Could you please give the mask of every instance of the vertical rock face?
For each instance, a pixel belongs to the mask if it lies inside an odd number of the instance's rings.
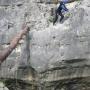
[[[90,20],[90,1],[86,0],[75,2],[66,6],[70,9],[70,16],[69,14],[65,16],[65,19],[63,23],[57,23],[54,27],[49,20],[50,18],[50,11],[52,7],[55,7],[55,5],[51,4],[36,3],[35,0],[0,0],[0,51],[1,51],[6,48],[9,44],[12,38],[19,32],[20,32],[22,26],[25,22],[27,23],[31,30],[29,34],[24,38],[21,41],[17,47],[2,65],[1,64],[0,71],[0,77],[5,78],[12,78],[27,81],[34,81],[36,76],[35,77],[36,72],[33,68],[35,68],[37,71],[41,71],[40,78],[40,82],[42,83],[41,90],[90,90],[90,39],[90,30],[89,32],[90,24],[89,26]],[[19,84],[20,84],[18,80],[18,83],[17,88]],[[26,88],[26,90],[30,90],[28,89]],[[44,81],[44,86],[43,84]]]
[[[52,26],[52,25],[48,27],[43,30],[40,30],[44,27],[39,28],[37,32],[37,28],[30,33],[31,37],[31,52],[30,50],[31,58],[31,62],[34,63],[33,61],[35,60],[38,63],[40,61],[39,65],[40,63],[44,64],[48,62],[50,63],[48,64],[52,64],[54,62],[58,62],[56,61],[62,62],[62,60],[66,60],[67,61],[71,60],[72,62],[74,61],[79,62],[79,59],[85,59],[87,65],[88,64],[89,60],[89,30],[88,32],[89,24],[89,15],[86,15],[90,13],[87,13],[89,9],[88,5],[84,4],[86,3],[83,4],[84,1],[80,1],[83,3],[77,2],[77,4],[71,9],[70,10],[71,14],[68,20],[67,20],[62,24],[57,24],[56,26]],[[88,17],[88,21],[87,19]],[[69,8],[69,5],[68,6]]]
[[[2,5],[0,7],[0,50],[1,48],[0,52],[1,51],[7,47],[8,47],[8,44],[9,46],[11,40],[21,31],[21,29],[25,22],[26,17],[25,16],[26,12],[26,8],[28,8],[23,5],[27,3],[27,1],[23,0],[0,0],[0,1]],[[3,64],[2,63],[1,70],[0,69],[1,73],[2,71],[1,76],[3,76],[5,72],[3,74],[3,70],[7,71],[9,73],[10,70],[12,72],[13,70],[17,70],[16,69],[19,65],[19,63],[24,66],[25,65],[26,67],[28,63],[29,64],[28,60],[26,59],[29,57],[28,52],[29,54],[29,50],[30,49],[26,50],[28,47],[29,42],[27,38],[28,38],[28,35],[20,41],[18,46],[17,47],[7,59]],[[23,60],[20,59],[24,58],[23,59]],[[22,55],[24,54],[24,56]],[[23,52],[24,50],[24,53]]]
[[[1,66],[0,65],[0,81],[5,83],[10,90],[15,90],[17,87],[17,90],[22,90],[22,87],[23,89],[24,90],[29,90],[30,88],[34,90],[35,90],[34,87],[34,82],[36,78],[36,72],[31,66],[29,60],[30,56],[29,45],[29,34],[28,34],[21,39],[23,40],[21,40],[16,48],[7,59],[5,62],[3,62]],[[26,21],[26,17],[27,17],[26,13],[28,9],[27,10],[28,0],[0,0],[0,52],[2,52],[4,48],[5,50],[7,46],[8,47],[11,41],[22,29],[22,27]],[[0,90],[3,89],[5,88],[0,88]],[[25,88],[23,88],[22,84],[23,86],[24,85]],[[22,82],[24,83],[21,84],[21,82]],[[2,81],[1,79],[3,79]],[[4,82],[4,78],[5,80]],[[7,80],[9,81],[6,81]],[[16,82],[13,82],[14,81]]]
[[[18,3],[18,2],[22,2],[26,0],[0,0],[0,5],[3,6],[7,6]]]
[[[89,90],[90,88],[90,60],[89,53],[90,55],[89,44],[89,32],[90,34],[89,30],[90,16],[88,12],[89,12],[89,7],[90,1],[83,0],[83,1],[76,5],[76,9],[75,7],[71,12],[71,15],[68,20],[67,20],[62,24],[64,25],[56,25],[55,28],[49,31],[49,35],[47,34],[49,36],[53,36],[49,42],[48,48],[47,51],[49,53],[49,57],[51,55],[53,56],[47,60],[49,60],[49,69],[48,69],[41,73],[42,81],[46,82],[46,86],[45,89],[50,90]],[[47,40],[45,41],[50,40],[45,38],[47,38],[48,37],[44,38]],[[50,87],[53,86],[52,88]],[[45,32],[44,35],[45,36]],[[87,83],[89,84],[86,84]]]

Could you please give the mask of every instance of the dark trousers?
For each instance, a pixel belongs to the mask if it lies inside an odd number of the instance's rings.
[[[55,24],[58,19],[59,14],[61,16],[60,21],[61,22],[64,17],[65,16],[61,13],[63,12],[58,11],[60,12],[56,11],[54,20],[53,21],[53,26]]]

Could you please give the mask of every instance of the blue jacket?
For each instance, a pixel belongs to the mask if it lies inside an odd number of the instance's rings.
[[[61,11],[65,12],[63,11],[68,11],[68,10],[65,5],[65,4],[67,0],[65,0],[63,1],[65,2],[61,1],[59,6],[57,10],[57,12],[63,12]]]

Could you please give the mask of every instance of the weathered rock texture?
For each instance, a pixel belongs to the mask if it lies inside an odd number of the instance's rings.
[[[66,20],[66,22],[64,22],[64,29],[61,24],[61,26],[55,25],[59,27],[57,28],[52,30],[50,36],[51,36],[55,37],[49,41],[54,43],[52,44],[51,43],[46,46],[50,47],[47,49],[50,57],[51,54],[52,56],[49,60],[48,58],[49,62],[48,69],[41,73],[41,78],[43,83],[44,82],[45,87],[43,88],[46,90],[89,90],[90,88],[90,60],[89,53],[90,55],[89,46],[89,32],[90,34],[89,29],[90,18],[89,15],[89,6],[90,2],[85,0],[84,0],[77,4],[75,10],[74,8],[69,19],[68,20],[68,24]],[[49,50],[53,45],[54,44],[54,45],[53,49]],[[65,28],[66,25],[66,30]],[[70,28],[67,28],[68,27]],[[53,52],[50,52],[51,51]]]
[[[0,71],[0,77],[10,79],[10,84],[12,79],[17,80],[18,78],[17,85],[14,81],[13,83],[15,83],[17,88],[22,80],[23,83],[28,82],[29,82],[24,89],[29,90],[28,85],[30,82],[34,81],[38,81],[38,84],[36,83],[41,90],[90,90],[90,39],[90,29],[89,31],[90,25],[89,26],[90,20],[89,14],[90,10],[90,2],[89,0],[85,0],[72,3],[67,5],[70,11],[70,15],[68,19],[66,14],[64,22],[61,24],[57,23],[54,27],[49,20],[50,16],[50,12],[52,7],[56,6],[52,4],[38,3],[37,4],[35,0],[0,0],[1,4],[0,9],[0,49],[1,51],[6,48],[9,44],[11,40],[21,29],[22,25],[26,22],[29,27],[30,25],[30,32],[27,36],[23,38],[17,47],[2,65],[1,64]],[[37,73],[35,70],[42,72],[41,73],[39,77],[39,81],[37,78]],[[22,84],[19,89],[22,90]],[[11,87],[13,87],[12,85],[11,83]],[[31,84],[34,85],[35,88],[35,84]]]
[[[36,89],[36,85],[34,83],[36,79],[36,74],[37,76],[35,69],[32,68],[29,61],[30,56],[29,43],[29,34],[25,35],[27,36],[24,36],[17,47],[7,59],[5,62],[4,61],[0,67],[0,79],[3,83],[7,84],[7,87],[11,90],[15,90],[17,87],[17,90],[22,90],[22,88],[25,90],[29,90],[30,88],[34,90]],[[17,34],[19,32],[26,21],[27,13],[26,13],[28,9],[27,8],[28,1],[24,0],[0,0],[0,49],[1,53],[7,46],[8,48],[8,46],[10,42]],[[22,87],[22,85],[25,87],[25,88]],[[14,81],[16,82],[13,82]],[[18,87],[19,86],[21,87]]]

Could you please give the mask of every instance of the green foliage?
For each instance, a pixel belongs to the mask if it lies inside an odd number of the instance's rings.
[[[65,15],[66,17],[70,17],[71,15],[71,13],[66,13]]]
[[[50,21],[48,22],[53,22],[54,17],[52,16],[50,16],[48,20]]]

